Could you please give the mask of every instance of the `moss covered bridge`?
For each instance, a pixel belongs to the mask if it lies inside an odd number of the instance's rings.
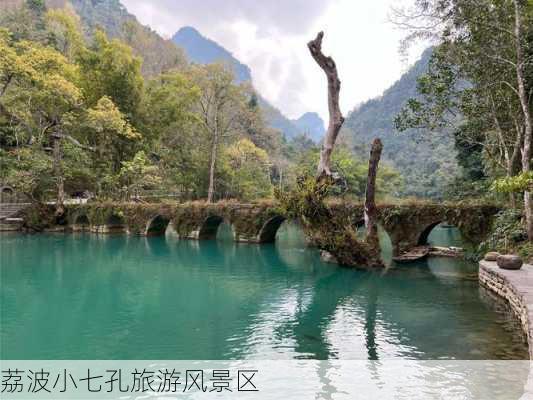
[[[91,203],[83,205],[67,205],[67,212],[63,227],[67,230],[100,233],[125,233],[148,236],[163,235],[169,226],[182,238],[199,240],[215,238],[220,224],[224,222],[232,226],[235,241],[251,243],[268,243],[274,241],[279,228],[286,218],[283,210],[275,203],[242,204],[229,202],[211,204],[199,203],[169,204],[101,203]],[[467,241],[476,243],[482,240],[488,231],[493,216],[499,211],[498,207],[491,205],[482,205],[418,203],[407,204],[383,204],[378,206],[379,224],[390,236],[394,255],[398,255],[418,245],[426,244],[429,233],[439,223],[446,222],[457,227]],[[362,204],[346,203],[331,203],[329,206],[336,217],[355,229],[363,225],[363,208]]]

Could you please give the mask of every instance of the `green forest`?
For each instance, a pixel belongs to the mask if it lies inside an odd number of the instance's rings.
[[[290,137],[269,124],[262,98],[249,81],[235,78],[234,71],[226,63],[201,64],[189,63],[181,49],[140,24],[113,0],[99,2],[110,6],[108,14],[84,0],[62,1],[27,0],[6,2],[0,12],[0,182],[23,194],[32,202],[56,201],[59,207],[70,198],[125,201],[204,200],[211,203],[219,200],[258,201],[296,189],[299,177],[315,175],[321,146],[304,133]],[[368,101],[348,114],[333,153],[333,167],[343,183],[335,194],[349,200],[361,201],[365,195],[370,144],[375,136],[384,139],[384,159],[379,168],[377,183],[379,201],[398,202],[407,198],[458,201],[477,201],[501,203],[507,211],[501,213],[485,246],[492,249],[516,248],[527,256],[533,253],[533,219],[530,192],[533,187],[531,163],[533,76],[533,2],[524,0],[415,0],[411,9],[394,9],[392,21],[405,31],[404,48],[420,40],[431,39],[434,46],[425,51],[420,61],[380,98]]]
[[[136,52],[123,40],[109,37],[105,31],[97,28],[89,35],[84,34],[82,23],[73,8],[47,9],[43,2],[29,1],[19,7],[3,13],[2,24],[1,104],[2,181],[37,201],[87,194],[100,199],[127,200],[144,195],[176,194],[181,199],[234,199],[249,201],[272,197],[274,186],[284,190],[291,187],[298,175],[314,172],[319,147],[303,135],[287,142],[281,132],[267,126],[257,95],[249,83],[237,84],[231,70],[224,64],[188,65],[177,51],[175,63],[154,74],[155,68],[144,68],[142,53],[153,46],[148,38],[136,37],[135,42],[145,39],[146,45]],[[364,194],[365,160],[354,157],[347,147],[336,153],[336,161],[350,183],[349,194],[359,198]],[[392,192],[400,178],[398,172],[386,167],[381,172],[381,192]]]

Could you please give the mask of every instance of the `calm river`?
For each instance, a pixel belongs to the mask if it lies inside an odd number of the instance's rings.
[[[415,264],[392,267],[385,272],[363,272],[322,263],[316,250],[306,248],[297,228],[286,223],[279,232],[276,244],[266,245],[234,244],[228,237],[228,227],[223,226],[216,241],[181,241],[169,234],[165,237],[99,236],[87,234],[47,235],[1,234],[0,239],[0,336],[0,359],[297,359],[301,358],[380,359],[527,359],[527,349],[521,337],[519,327],[503,304],[477,285],[475,265],[450,259],[436,258]],[[439,244],[459,244],[452,229],[436,228],[429,239]]]

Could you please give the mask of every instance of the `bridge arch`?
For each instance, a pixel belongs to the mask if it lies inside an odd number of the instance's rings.
[[[150,236],[159,236],[164,235],[169,224],[170,219],[159,214],[154,217],[150,219],[147,223],[145,231],[145,235]]]
[[[79,214],[74,218],[73,225],[73,229],[77,231],[84,231],[89,230],[90,226],[90,221],[87,215],[85,214]]]
[[[224,222],[224,218],[220,216],[216,215],[211,215],[206,218],[203,222],[198,232],[198,239],[203,240],[211,240],[216,239],[217,234],[219,226]]]
[[[286,218],[280,215],[276,215],[265,222],[261,228],[260,233],[259,231],[258,239],[260,243],[271,243],[275,241],[276,235],[281,225],[285,222]]]
[[[11,203],[15,202],[14,200],[15,196],[15,192],[14,189],[9,186],[4,186],[0,187],[0,203]]]
[[[106,232],[109,233],[121,233],[127,231],[127,227],[125,221],[123,217],[117,214],[113,213],[106,219]]]
[[[444,219],[439,222],[435,222],[427,226],[425,229],[421,231],[418,238],[417,245],[428,245],[448,247],[457,247],[468,248],[476,243],[470,239],[465,235],[464,228],[455,224],[448,220]]]
[[[444,221],[438,220],[440,221],[433,222],[424,228],[418,236],[417,245],[427,245],[429,244],[428,240],[429,236],[435,227],[442,223]]]

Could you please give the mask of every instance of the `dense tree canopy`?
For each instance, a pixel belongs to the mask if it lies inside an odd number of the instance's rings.
[[[171,194],[184,199],[206,199],[210,201],[227,198],[249,201],[273,196],[273,186],[288,191],[295,183],[298,175],[312,174],[319,153],[317,144],[303,136],[288,141],[266,124],[259,97],[249,83],[237,83],[231,71],[223,64],[193,65],[165,60],[167,67],[160,69],[149,66],[150,74],[143,66],[143,51],[153,51],[151,36],[134,24],[126,22],[121,32],[110,37],[102,30],[94,28],[89,35],[73,8],[47,10],[43,3],[27,1],[22,8],[0,14],[0,110],[0,145],[1,181],[14,187],[34,201],[57,200],[59,206],[70,196],[80,195],[124,200]],[[366,173],[366,158],[359,159],[346,147],[333,156],[335,164],[344,176],[347,189],[337,193],[362,198]],[[399,174],[386,166],[379,176],[380,195],[397,194]]]

